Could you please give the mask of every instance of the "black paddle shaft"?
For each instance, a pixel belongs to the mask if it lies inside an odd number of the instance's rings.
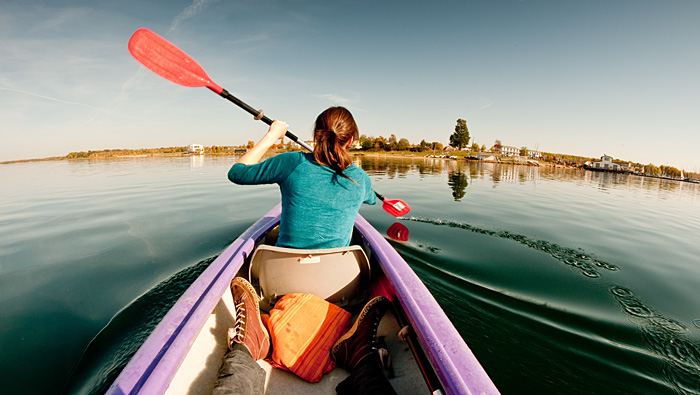
[[[266,124],[271,125],[273,121],[269,117],[265,116],[262,110],[257,110],[228,92],[225,88],[219,95],[235,104],[247,112],[254,116],[254,119],[260,120]],[[313,150],[308,144],[303,141],[299,140],[297,136],[292,133],[287,131],[285,135],[293,141],[309,151],[312,152]],[[375,191],[374,192],[377,196],[382,202],[386,198]]]
[[[274,122],[264,114],[262,110],[257,110],[253,108],[246,103],[234,96],[224,89],[219,95],[237,105],[252,115],[253,115],[255,120],[260,120],[266,124],[270,125]],[[309,151],[312,152],[313,150],[308,144],[301,140],[295,135],[288,130],[285,135],[293,141]]]

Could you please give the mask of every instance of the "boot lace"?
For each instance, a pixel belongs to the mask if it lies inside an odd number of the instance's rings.
[[[233,329],[234,333],[231,340],[239,343],[243,343],[245,338],[246,311],[244,300],[240,300],[236,302],[235,306],[236,314],[236,319],[235,324]]]

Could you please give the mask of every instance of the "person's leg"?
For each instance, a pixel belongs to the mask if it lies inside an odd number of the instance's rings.
[[[336,387],[336,392],[341,395],[352,394],[396,394],[388,380],[383,373],[377,351],[377,329],[381,319],[390,305],[390,301],[384,297],[376,297],[366,304],[352,328],[336,342],[331,351],[331,358],[337,365],[350,371],[351,375]]]
[[[343,395],[369,394],[386,395],[397,395],[391,384],[384,374],[381,367],[378,355],[373,353],[364,358],[358,363],[350,376],[336,386],[336,394]]]
[[[260,313],[258,303],[258,298],[254,289],[245,279],[238,277],[231,282],[231,289],[236,311],[236,322],[234,328],[229,329],[229,351],[226,355],[219,371],[218,378],[212,394],[218,395],[241,394],[264,394],[265,371],[255,361],[266,358],[270,350],[270,342],[269,335],[260,318]]]
[[[265,371],[255,362],[247,348],[242,343],[234,343],[233,347],[226,355],[219,371],[217,380],[212,395],[236,395],[241,394],[260,395],[264,394]]]
[[[231,284],[231,289],[236,311],[236,322],[234,328],[229,329],[229,348],[231,348],[233,342],[240,343],[246,346],[255,361],[266,358],[270,351],[270,338],[268,332],[261,319],[259,305],[259,299],[255,290],[251,284],[246,280],[240,277],[235,277]]]

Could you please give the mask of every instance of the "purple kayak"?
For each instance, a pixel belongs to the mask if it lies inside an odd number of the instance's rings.
[[[276,228],[280,220],[281,206],[278,205],[253,224],[218,257],[192,284],[169,311],[128,363],[108,390],[107,394],[147,394],[210,393],[214,386],[219,367],[227,350],[227,330],[231,326],[232,306],[229,284],[235,276],[250,277],[254,285],[268,290],[300,285],[298,280],[293,284],[277,283],[257,262],[255,250],[275,254],[274,240]],[[391,365],[385,372],[397,393],[471,394],[478,395],[499,393],[478,361],[429,291],[405,261],[375,228],[358,214],[351,247],[368,263],[352,264],[357,272],[355,289],[336,301],[326,298],[327,288],[333,286],[331,281],[314,281],[316,288],[304,291],[319,295],[336,304],[350,304],[358,298],[366,297],[367,289],[386,289],[394,299],[393,308],[382,320],[379,331],[391,356]],[[338,367],[325,375],[319,383],[310,383],[296,377],[292,373],[273,368],[265,361],[257,361],[267,372],[265,394],[324,394],[335,393],[335,386],[350,373]],[[315,264],[332,258],[306,250],[300,251],[305,258],[295,258],[296,262],[307,260]],[[295,278],[293,271],[308,270],[313,265],[278,266],[276,270],[290,270],[282,278]],[[398,331],[408,326],[410,334],[406,343],[399,341]],[[280,291],[275,291],[273,297],[261,295],[264,302],[272,303]],[[334,276],[341,264],[333,261]],[[321,274],[324,269],[312,269]]]

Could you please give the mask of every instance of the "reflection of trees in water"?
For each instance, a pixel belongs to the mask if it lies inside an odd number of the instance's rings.
[[[533,182],[537,180],[538,176],[538,168],[533,166],[528,166],[504,164],[493,164],[493,169],[491,175],[494,184],[497,184],[501,182],[518,183]]]
[[[458,202],[466,195],[466,189],[468,185],[468,176],[461,171],[457,171],[449,173],[448,178],[448,185],[452,188],[454,200]]]
[[[469,167],[469,173],[475,174],[476,169],[471,167],[469,162],[420,157],[414,158],[406,158],[381,155],[376,156],[355,156],[353,159],[355,164],[364,169],[369,175],[386,175],[390,178],[397,177],[404,177],[411,172],[417,172],[420,176],[455,172],[456,171],[466,172]]]
[[[410,174],[417,174],[420,178],[443,174],[448,174],[448,183],[456,200],[463,198],[469,182],[473,183],[479,180],[491,180],[495,188],[502,183],[537,183],[541,180],[548,180],[578,184],[585,183],[597,183],[600,190],[623,188],[646,191],[651,194],[664,195],[681,192],[700,197],[700,189],[697,184],[684,183],[679,181],[615,173],[596,172],[580,169],[545,166],[541,167],[444,159],[419,157],[411,158],[396,157],[389,155],[378,155],[374,156],[354,156],[354,163],[362,168],[371,176],[392,178],[408,178]]]
[[[396,177],[401,178],[405,178],[408,173],[416,168],[415,160],[411,158],[401,158],[381,156],[357,156],[353,158],[355,164],[363,169],[370,175],[385,175],[391,179]]]
[[[613,189],[625,189],[641,191],[651,195],[658,195],[662,198],[670,194],[685,193],[695,194],[695,196],[700,196],[700,191],[695,184],[691,184],[676,180],[671,180],[663,178],[647,177],[630,174],[591,171],[585,171],[584,179],[593,184],[598,183],[598,188],[602,191],[607,191]]]

